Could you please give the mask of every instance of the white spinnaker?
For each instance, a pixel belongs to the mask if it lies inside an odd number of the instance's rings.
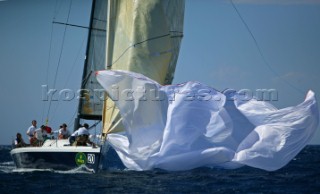
[[[121,113],[126,133],[108,135],[108,140],[116,151],[127,168],[135,170],[147,170],[155,168],[170,170],[186,170],[204,166],[212,166],[228,168],[235,168],[246,165],[270,171],[278,169],[285,165],[300,152],[311,139],[318,125],[319,113],[314,93],[309,91],[304,102],[296,106],[278,110],[268,103],[254,100],[242,101],[240,96],[235,95],[233,101],[228,100],[227,96],[205,85],[195,82],[189,82],[177,85],[162,86],[156,82],[142,75],[130,72],[120,71],[101,71],[97,73],[98,81],[115,101]]]

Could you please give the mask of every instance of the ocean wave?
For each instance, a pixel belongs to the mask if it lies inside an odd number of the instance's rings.
[[[12,171],[15,167],[13,161],[7,161],[9,162],[4,162],[0,163],[0,172],[3,173],[8,173],[12,172]]]
[[[7,161],[9,162],[4,162],[0,163],[0,166],[14,166],[14,162],[12,161]]]
[[[12,146],[10,145],[0,145],[0,151],[11,150],[12,148]]]
[[[57,171],[59,170],[54,171],[54,172],[62,174],[91,174],[96,172],[94,170],[89,168],[84,165],[82,165],[78,167],[77,168],[66,171]]]
[[[42,172],[48,172],[62,174],[90,174],[94,173],[94,170],[89,168],[85,166],[81,166],[74,169],[69,170],[65,171],[61,170],[45,169],[41,169],[23,168],[16,168],[13,166],[9,172],[8,170],[10,169],[5,170],[6,172],[19,173],[25,173]],[[0,172],[1,170],[1,165],[0,167]]]
[[[14,168],[12,171],[12,172],[17,173],[28,173],[32,172],[30,173],[35,172],[53,172],[53,170],[51,169],[39,169],[23,168]]]

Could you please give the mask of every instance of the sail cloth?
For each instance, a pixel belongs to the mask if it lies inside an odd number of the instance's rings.
[[[107,56],[106,69],[117,70],[125,70],[140,73],[162,84],[170,84],[173,78],[180,47],[181,40],[183,36],[183,28],[184,10],[185,0],[119,0],[108,0],[107,38],[106,55]],[[108,98],[104,104],[103,117],[103,127],[106,134],[124,130],[118,110],[114,105],[113,101]]]
[[[100,98],[99,90],[103,90],[99,83],[96,80],[94,75],[95,71],[103,69],[106,62],[106,36],[107,4],[107,0],[95,0],[93,4],[92,13],[92,18],[89,35],[87,53],[86,60],[86,64],[82,80],[82,86],[83,92],[82,94],[83,98],[80,98],[79,115],[80,118],[91,119],[96,119],[101,118],[102,114],[103,104]]]
[[[96,73],[99,82],[115,102],[120,111],[126,131],[119,134],[108,134],[108,141],[116,151],[127,168],[135,170],[149,170],[155,168],[170,170],[186,170],[204,166],[230,168],[236,168],[245,165],[271,171],[281,168],[297,155],[311,139],[318,125],[319,114],[314,92],[309,91],[304,102],[296,106],[278,110],[267,102],[245,99],[240,95],[234,92],[224,94],[203,84],[196,82],[188,82],[183,84],[163,86],[152,80],[140,74],[123,71],[100,71]]]

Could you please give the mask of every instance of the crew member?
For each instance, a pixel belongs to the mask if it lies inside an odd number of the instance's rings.
[[[26,133],[29,139],[29,140],[31,144],[31,140],[34,136],[34,133],[37,128],[37,121],[36,120],[32,120],[32,124],[28,129]]]
[[[26,147],[27,145],[27,143],[26,145],[23,139],[21,134],[19,133],[17,133],[16,135],[15,144],[16,149],[17,148],[22,147]]]
[[[88,144],[92,144],[95,145],[89,140],[89,136],[90,134],[88,130],[89,128],[89,126],[86,122],[85,124],[71,135],[69,139],[70,145],[77,146],[86,146],[88,142]]]
[[[58,139],[68,139],[69,135],[70,137],[70,132],[68,131],[67,126],[65,123],[63,123],[60,128],[59,131]]]

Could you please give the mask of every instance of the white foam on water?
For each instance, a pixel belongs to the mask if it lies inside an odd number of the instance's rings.
[[[92,169],[91,169],[84,165],[82,165],[78,167],[77,168],[66,171],[57,171],[59,170],[54,171],[55,173],[66,174],[91,174],[96,172]]]
[[[23,168],[16,168],[13,161],[9,161],[11,162],[6,162],[0,163],[0,172],[7,173],[23,173],[42,172],[47,172],[63,174],[91,174],[96,172],[94,170],[89,168],[84,165],[78,167],[73,169],[64,171],[62,170],[44,169]]]

